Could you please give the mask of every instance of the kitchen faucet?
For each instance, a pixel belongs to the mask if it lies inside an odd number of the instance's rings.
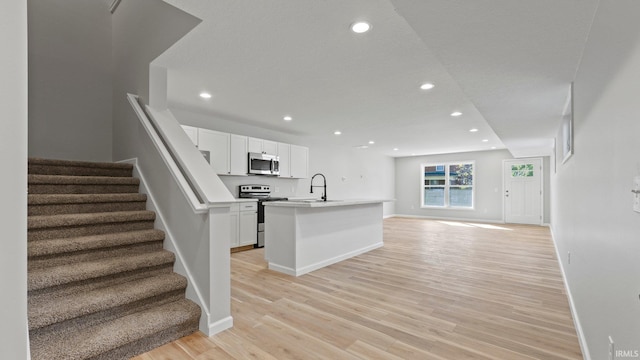
[[[323,184],[322,186],[324,191],[322,196],[321,199],[326,202],[327,201],[327,197],[326,190],[327,192],[326,182],[326,178],[323,174],[319,173],[317,173],[312,176],[311,180],[310,193],[313,193],[313,188],[316,187],[320,187],[318,186],[314,186],[313,183],[315,177],[319,175],[322,176],[323,180]]]

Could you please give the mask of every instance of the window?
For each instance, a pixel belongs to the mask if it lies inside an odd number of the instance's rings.
[[[422,207],[464,208],[473,208],[474,166],[474,162],[463,162],[461,163],[427,164],[421,166],[422,180]]]

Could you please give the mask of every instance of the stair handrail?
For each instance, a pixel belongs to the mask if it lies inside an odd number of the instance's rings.
[[[142,106],[137,95],[128,93],[127,97],[142,125],[182,191],[196,213],[206,212],[210,208],[234,202],[234,198],[182,129],[169,110],[159,111],[153,109],[146,105]]]

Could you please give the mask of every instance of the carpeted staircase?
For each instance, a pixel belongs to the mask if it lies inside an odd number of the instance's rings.
[[[146,195],[138,194],[139,180],[132,177],[132,164],[97,163],[30,158],[28,166],[28,314],[31,352],[33,360],[48,359],[126,359],[197,331],[200,317],[200,308],[184,296],[187,283],[185,278],[173,272],[174,254],[163,249],[164,232],[154,229],[155,212],[146,210]]]

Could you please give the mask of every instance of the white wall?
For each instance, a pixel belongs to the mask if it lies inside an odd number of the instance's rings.
[[[325,144],[312,137],[295,135],[267,129],[217,117],[201,114],[170,106],[172,112],[181,124],[214,130],[299,145],[309,147],[309,176],[318,173],[323,173],[327,179],[327,191],[329,199],[361,198],[394,199],[395,187],[395,167],[393,158],[387,156],[376,154],[370,151]],[[272,185],[273,196],[315,196],[320,197],[319,189],[315,189],[313,194],[309,194],[310,184],[310,179],[287,179],[259,176],[244,177],[240,176],[221,176],[222,180],[232,193],[237,196],[239,185],[256,183]],[[394,202],[384,203],[384,216],[394,214]],[[317,185],[322,183],[320,178],[316,178]]]
[[[29,155],[37,157],[82,160],[111,161],[112,149],[112,72],[111,17],[106,1],[66,0],[28,0],[29,68]]]
[[[640,27],[640,2],[633,0],[602,0],[598,9],[574,83],[574,142],[575,154],[564,164],[558,163],[558,173],[552,177],[552,228],[576,310],[588,345],[591,359],[608,359],[608,336],[612,336],[618,350],[640,350],[640,213],[632,212],[632,195],[631,191],[633,177],[640,175]],[[567,252],[571,252],[571,264],[567,260]]]
[[[24,0],[5,0],[0,3],[0,42],[3,54],[0,58],[0,107],[2,113],[0,120],[0,162],[3,167],[4,176],[0,188],[0,227],[3,231],[0,258],[0,316],[0,359],[29,359],[29,352],[27,322],[27,179],[27,101],[27,6]]]
[[[473,152],[396,158],[396,214],[403,215],[456,219],[494,221],[503,221],[503,160],[514,159],[507,150]],[[444,162],[454,162],[456,161],[475,161],[475,205],[473,210],[435,209],[421,208],[421,164]],[[544,186],[548,186],[549,170],[549,157],[543,159]],[[549,192],[545,190],[545,198],[544,221],[549,222]]]
[[[112,17],[113,33],[112,37],[114,74],[113,79],[113,154],[114,161],[136,157],[139,151],[138,142],[138,121],[127,99],[127,93],[138,95],[146,105],[149,100],[149,65],[153,60],[186,34],[198,24],[200,20],[162,1],[156,0],[122,1]]]

